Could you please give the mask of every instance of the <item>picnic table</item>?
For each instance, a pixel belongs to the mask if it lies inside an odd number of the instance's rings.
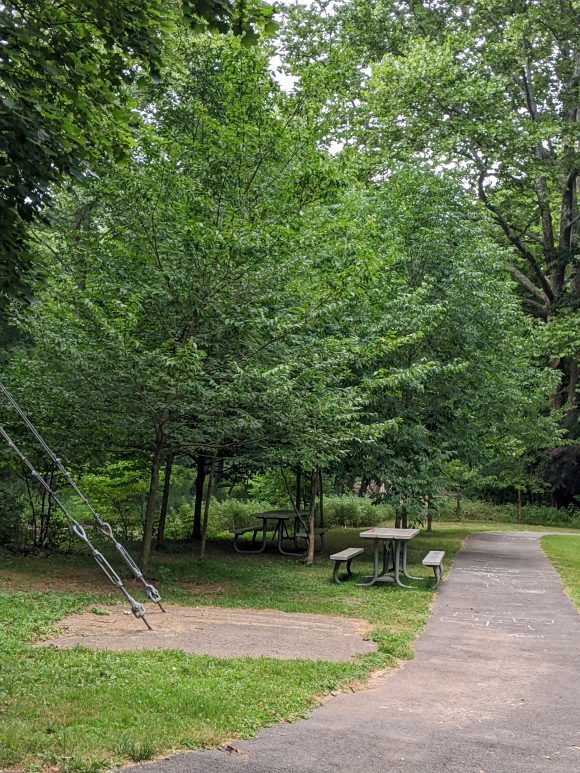
[[[401,587],[411,587],[402,582],[400,578],[401,573],[408,579],[422,579],[408,574],[407,569],[407,550],[409,541],[419,534],[419,529],[408,529],[375,527],[359,534],[360,538],[373,540],[374,554],[374,572],[369,582],[361,583],[361,587],[368,587],[380,582],[394,583]],[[383,551],[382,571],[379,575],[379,551],[381,544]],[[392,566],[389,565],[392,559]]]
[[[289,551],[285,549],[283,543],[283,539],[292,540],[295,544],[299,520],[299,515],[294,511],[278,510],[259,513],[254,516],[262,523],[249,528],[234,530],[234,549],[240,554],[258,554],[265,551],[268,543],[268,532],[272,534],[271,538],[280,554],[294,556],[303,556],[303,551]],[[252,547],[243,549],[238,544],[239,537],[245,532],[253,532]],[[260,531],[263,539],[256,549],[256,537]],[[269,523],[274,524],[268,527]]]

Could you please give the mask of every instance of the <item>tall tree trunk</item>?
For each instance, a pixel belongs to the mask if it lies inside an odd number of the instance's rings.
[[[323,482],[323,473],[321,468],[319,471],[319,518],[320,528],[324,528],[324,505]]]
[[[396,508],[395,513],[395,528],[401,528],[401,519],[402,505],[400,505]]]
[[[300,512],[302,503],[302,469],[299,464],[296,469],[296,479],[295,500],[295,504],[296,512]]]
[[[457,521],[461,521],[462,512],[461,509],[461,495],[460,493],[456,493],[456,502],[455,513]]]
[[[155,508],[159,479],[159,474],[163,457],[163,445],[159,445],[155,450],[151,464],[150,483],[147,499],[146,509],[140,565],[142,571],[145,571],[148,565],[150,555],[152,539]]]
[[[202,530],[200,552],[200,557],[204,559],[205,552],[210,506],[215,473],[216,461],[216,453],[214,453],[210,468],[207,487],[203,521]]]
[[[430,532],[432,531],[432,523],[433,511],[431,499],[428,495],[426,501],[427,531]]]
[[[165,544],[165,529],[169,498],[173,461],[173,454],[170,454],[167,458],[165,468],[165,473],[162,498],[160,513],[156,539],[156,547],[159,549],[163,548]]]
[[[408,513],[406,505],[403,505],[401,509],[401,527],[404,529],[408,528]]]
[[[571,411],[578,408],[578,397],[579,369],[578,360],[571,357],[569,365],[569,371],[568,392],[567,396]]]
[[[364,497],[366,494],[368,487],[369,483],[369,479],[362,479],[358,494],[359,497]]]
[[[310,498],[308,520],[308,530],[307,534],[308,538],[307,559],[306,561],[307,565],[311,565],[314,560],[315,542],[315,534],[314,530],[315,526],[316,499],[318,478],[318,470],[313,470],[310,477]]]
[[[522,493],[520,489],[518,489],[517,492],[517,519],[518,523],[522,523],[523,518]]]
[[[202,508],[204,489],[204,485],[206,474],[206,459],[202,454],[198,454],[196,462],[197,466],[197,471],[195,485],[195,494],[194,517],[192,536],[193,542],[201,540],[202,532]]]

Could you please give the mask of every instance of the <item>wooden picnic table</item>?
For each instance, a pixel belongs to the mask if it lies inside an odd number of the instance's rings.
[[[361,587],[369,587],[379,582],[394,583],[401,587],[411,587],[402,582],[400,578],[401,573],[408,579],[421,579],[408,574],[407,569],[407,550],[409,541],[419,534],[419,529],[408,529],[375,527],[359,534],[360,538],[373,540],[374,573],[369,582],[361,583]],[[379,549],[382,544],[383,552],[382,571],[379,575]],[[391,558],[393,566],[389,567],[390,562]]]
[[[300,516],[294,511],[278,510],[280,511],[271,511],[255,514],[256,520],[261,520],[262,524],[239,531],[234,538],[234,549],[241,554],[258,554],[265,551],[268,543],[267,533],[272,532],[272,540],[280,554],[292,556],[303,556],[305,551],[286,551],[283,545],[283,539],[296,541],[296,534]],[[258,532],[262,531],[262,541],[257,549],[253,547],[249,549],[241,549],[238,544],[238,538],[245,531],[253,531],[252,547],[256,544],[256,536]],[[275,523],[268,529],[268,522]]]

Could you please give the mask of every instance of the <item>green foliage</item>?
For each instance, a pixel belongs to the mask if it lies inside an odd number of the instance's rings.
[[[296,475],[288,471],[283,471],[279,469],[267,469],[253,475],[248,482],[247,487],[249,495],[254,499],[261,499],[269,502],[277,509],[290,509],[295,496],[296,486]]]
[[[105,156],[116,161],[126,157],[133,142],[135,126],[139,123],[138,88],[161,74],[166,65],[166,41],[176,35],[181,27],[234,32],[247,42],[255,41],[262,32],[273,33],[273,7],[256,0],[239,4],[231,0],[102,0],[64,0],[28,0],[3,3],[0,7],[2,35],[2,56],[0,60],[0,241],[1,291],[10,290],[25,266],[26,224],[51,201],[54,183],[64,175],[81,180],[95,173],[90,169]]]
[[[110,523],[114,530],[123,535],[125,540],[139,538],[141,532],[149,483],[147,470],[133,462],[119,461],[110,463],[95,472],[84,471],[79,483],[83,491],[102,518]],[[82,517],[83,507],[81,503],[75,503],[72,496],[67,502],[73,515]]]
[[[374,505],[371,500],[353,495],[345,495],[341,496],[329,495],[324,498],[324,517],[325,523],[329,528],[342,527],[361,527],[372,526],[391,518],[393,514],[392,508],[382,505]]]
[[[0,545],[6,545],[14,547],[19,547],[23,545],[25,540],[25,505],[23,492],[20,483],[12,476],[3,471],[0,478]]]
[[[210,506],[208,531],[209,535],[218,535],[229,532],[234,529],[252,525],[256,522],[253,514],[271,510],[277,507],[270,502],[262,500],[241,501],[236,499],[227,499],[223,501],[212,499]],[[170,509],[166,531],[166,537],[171,540],[180,540],[187,539],[191,535],[194,515],[194,502],[190,503],[182,503],[179,507]]]
[[[520,523],[529,525],[580,528],[580,516],[577,508],[573,507],[559,509],[541,505],[524,504],[520,517],[515,504],[496,504],[479,499],[461,499],[461,519],[473,523],[479,522],[513,524]],[[438,520],[456,520],[455,503],[453,499],[442,499],[438,506]]]
[[[377,480],[383,501],[419,517],[427,497],[477,477],[500,490],[539,491],[531,460],[562,441],[547,400],[560,381],[559,373],[538,365],[549,340],[551,354],[575,357],[575,306],[564,299],[544,331],[522,314],[505,271],[507,255],[464,184],[477,178],[473,152],[482,138],[459,109],[440,121],[432,93],[473,106],[500,180],[494,188],[485,177],[483,192],[519,219],[521,201],[511,164],[520,162],[528,188],[541,159],[529,160],[538,129],[519,115],[522,131],[484,121],[480,112],[513,86],[505,79],[522,51],[524,11],[509,15],[497,0],[498,15],[513,33],[512,47],[489,28],[483,0],[468,4],[474,26],[491,45],[464,63],[474,39],[461,14],[445,25],[440,7],[414,2],[417,17],[387,0],[376,3],[365,26],[366,5],[357,1],[327,10],[318,5],[288,10],[282,33],[285,70],[299,77],[291,94],[281,90],[270,73],[273,48],[263,41],[246,46],[269,21],[272,9],[252,4],[144,3],[133,17],[127,3],[90,5],[71,47],[66,5],[38,1],[23,9],[13,3],[3,7],[15,39],[21,78],[10,87],[41,100],[47,88],[53,107],[31,121],[53,121],[52,138],[24,156],[32,183],[20,192],[35,212],[50,198],[52,220],[36,227],[34,304],[11,304],[22,345],[12,353],[6,375],[21,400],[65,461],[83,471],[90,495],[109,520],[130,539],[144,523],[143,561],[147,558],[167,460],[216,460],[218,490],[250,479],[250,494],[274,507],[288,507],[296,483],[290,470],[324,469],[330,481]],[[189,499],[171,502],[168,536],[183,538],[191,517]],[[212,502],[211,527],[237,525],[252,513],[227,503],[222,514]],[[196,9],[219,29],[232,28],[238,37],[191,34]],[[64,24],[43,27],[38,41],[27,42],[36,9]],[[75,171],[80,182],[55,196],[52,179]],[[46,185],[34,190],[42,164],[46,148],[53,148]],[[337,522],[359,523],[364,516],[337,503]],[[465,128],[468,157],[447,168]],[[5,107],[20,111],[17,91]],[[8,416],[8,425],[20,440],[18,425]],[[84,173],[93,161],[98,180]],[[113,167],[103,156],[125,160]],[[545,56],[545,36],[535,41]]]

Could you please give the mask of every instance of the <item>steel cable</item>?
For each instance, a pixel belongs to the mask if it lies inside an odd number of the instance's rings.
[[[110,581],[125,597],[130,604],[133,615],[144,622],[150,631],[151,627],[147,620],[145,607],[130,595],[121,579],[107,560],[92,544],[83,526],[70,515],[52,488],[13,441],[4,428],[0,424],[0,433],[8,445],[27,467],[33,477],[46,491],[66,517],[71,531],[87,546],[97,563]]]
[[[111,525],[102,519],[79,488],[70,474],[39,432],[7,388],[0,381],[0,391],[11,406],[18,414],[44,450],[65,478],[68,484],[75,492],[92,515],[100,530],[112,543],[135,577],[143,586],[146,594],[150,600],[158,605],[163,612],[165,611],[161,603],[161,597],[156,587],[147,581],[136,563],[122,544],[115,538]]]

